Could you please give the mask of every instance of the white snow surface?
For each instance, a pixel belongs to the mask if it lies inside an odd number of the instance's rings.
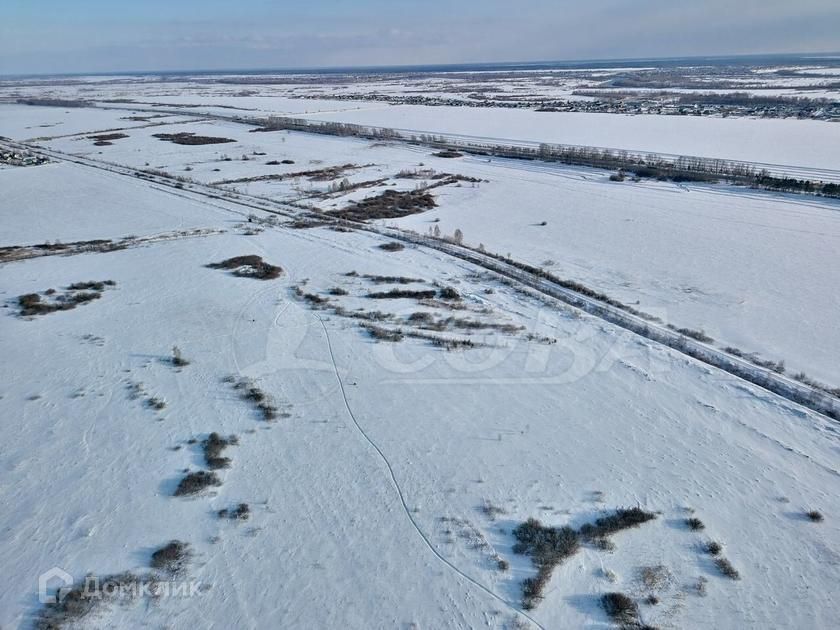
[[[151,167],[207,183],[265,175],[290,174],[349,164],[360,166],[341,175],[353,183],[385,179],[383,184],[318,201],[313,195],[327,190],[333,181],[316,182],[305,177],[232,184],[224,188],[286,201],[302,201],[330,210],[389,188],[413,189],[421,180],[395,178],[400,171],[429,169],[482,179],[482,183],[435,189],[438,209],[388,222],[426,234],[435,219],[444,235],[461,229],[468,243],[548,269],[560,277],[576,280],[681,327],[704,331],[723,345],[758,353],[768,359],[785,360],[790,373],[803,371],[832,385],[840,385],[840,371],[836,359],[840,335],[833,316],[840,308],[840,293],[829,288],[840,286],[840,267],[833,264],[840,235],[840,204],[836,200],[759,192],[723,185],[682,185],[654,182],[609,182],[607,172],[540,163],[470,157],[454,160],[436,158],[423,148],[298,133],[249,133],[249,126],[219,122],[171,124],[163,129],[235,139],[236,143],[185,147],[153,138],[160,128],[140,128],[108,147],[96,147],[83,136],[48,141],[49,147],[135,168]],[[98,182],[99,175],[79,179],[78,205],[84,205],[86,181]],[[153,221],[149,212],[131,212],[134,222]],[[119,209],[127,204],[100,197],[96,203]],[[133,199],[141,203],[145,183],[135,182]],[[7,170],[0,174],[14,184],[16,175]],[[171,212],[179,213],[180,201],[172,199]],[[294,164],[266,165],[284,159],[294,160]],[[32,225],[31,220],[18,217],[19,225]],[[18,186],[31,191],[22,175]],[[204,227],[187,222],[183,227]],[[47,192],[44,204],[54,197]]]
[[[115,239],[133,235],[148,236],[170,231],[203,228],[207,222],[204,215],[208,204],[178,197],[171,192],[153,188],[147,183],[67,163],[51,163],[38,168],[6,169],[0,171],[0,188],[3,192],[3,228],[0,234],[0,246],[27,245],[48,242],[68,242],[99,239]]]
[[[483,628],[536,627],[518,612],[522,581],[536,572],[527,558],[513,554],[511,530],[528,517],[576,528],[619,507],[638,506],[659,513],[656,521],[616,535],[613,553],[587,547],[558,568],[532,618],[543,628],[611,627],[598,602],[602,592],[623,591],[641,600],[648,592],[637,579],[641,567],[664,565],[672,577],[659,593],[659,606],[641,606],[643,622],[663,628],[831,628],[837,616],[836,585],[840,576],[838,425],[769,393],[588,316],[537,300],[485,276],[470,265],[418,247],[387,254],[374,235],[276,227],[248,237],[236,226],[252,210],[81,166],[53,165],[0,171],[2,245],[120,236],[205,227],[227,232],[111,252],[47,257],[0,265],[2,363],[0,367],[1,483],[0,627],[27,627],[39,609],[37,575],[56,565],[75,576],[145,570],[152,551],[174,538],[190,543],[194,554],[184,578],[205,584],[200,595],[105,607],[85,627]],[[460,226],[468,240],[531,262],[556,261],[551,270],[661,311],[681,325],[703,324],[710,333],[754,335],[756,342],[831,373],[828,357],[838,346],[833,327],[837,206],[805,198],[756,194],[720,186],[610,183],[603,172],[481,160],[443,160],[414,149],[298,134],[250,134],[232,124],[206,124],[238,143],[184,148],[151,138],[145,128],[94,155],[107,162],[159,165],[178,173],[192,163],[196,179],[263,172],[265,159],[294,156],[296,170],[348,163],[373,164],[355,178],[370,179],[420,165],[484,178],[490,182],[438,190],[439,209],[400,221],[425,232],[435,217],[446,234]],[[331,287],[345,287],[347,308],[392,309],[404,317],[419,308],[412,300],[370,300],[366,280],[344,275],[354,269],[360,274],[405,275],[456,287],[469,309],[488,309],[493,320],[525,326],[517,335],[474,335],[494,347],[448,352],[419,340],[379,344],[347,318],[309,308],[292,294],[294,284],[324,296]],[[240,436],[221,486],[192,500],[170,496],[185,471],[204,467],[198,441],[212,431]],[[117,283],[96,302],[29,320],[16,316],[16,296],[106,278]],[[251,377],[291,414],[266,424],[223,378],[229,375]],[[257,254],[286,270],[279,280],[261,282],[205,266],[241,254]],[[742,579],[724,579],[701,548],[708,540],[720,540]],[[252,517],[241,525],[219,519],[215,512],[241,502],[250,504]],[[167,402],[158,413],[128,395],[131,382]],[[236,155],[258,149],[271,154],[256,160],[218,163],[218,152]],[[179,345],[191,364],[177,371],[167,361],[171,346]],[[88,143],[66,139],[48,143],[55,148],[93,152]],[[300,193],[284,181],[273,195],[288,200]],[[693,514],[707,525],[699,534],[683,524]],[[558,339],[551,346],[524,338],[526,332]],[[803,517],[810,508],[827,515],[819,525]],[[504,510],[492,521],[481,508],[489,503]],[[509,572],[499,571],[494,555],[511,562]],[[705,598],[695,589],[700,578],[707,580]]]

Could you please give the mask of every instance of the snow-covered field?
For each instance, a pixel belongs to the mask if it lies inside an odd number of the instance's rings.
[[[0,170],[0,187],[3,192],[3,228],[0,237],[0,247],[58,241],[68,242],[97,239],[119,238],[131,235],[144,236],[175,230],[186,230],[205,227],[206,221],[204,214],[208,204],[178,197],[171,193],[155,190],[146,183],[132,180],[105,172],[82,168],[68,163],[53,163],[37,168]]]
[[[487,139],[557,143],[737,160],[771,164],[840,170],[840,124],[807,120],[754,120],[684,116],[640,115],[633,116],[591,113],[551,113],[517,110],[471,109],[459,107],[431,107],[411,105],[398,105],[303,116],[312,119],[387,127],[427,133],[453,134]]]
[[[58,566],[80,581],[87,575],[145,574],[153,552],[174,538],[190,544],[190,559],[177,581],[200,586],[190,595],[100,604],[81,627],[486,628],[610,628],[599,599],[605,592],[625,592],[639,602],[641,622],[660,628],[831,628],[837,616],[836,585],[840,579],[838,424],[685,356],[499,279],[470,264],[421,247],[384,251],[385,238],[364,232],[292,228],[245,203],[257,196],[274,200],[285,213],[339,208],[388,188],[409,192],[424,183],[400,172],[451,173],[476,178],[432,189],[438,208],[387,223],[418,231],[462,229],[466,242],[547,268],[684,327],[703,328],[721,344],[733,344],[837,382],[836,349],[838,204],[810,197],[770,195],[721,185],[611,182],[603,171],[497,160],[437,158],[421,148],[294,133],[250,133],[248,126],[215,121],[132,128],[109,146],[94,146],[87,134],[119,126],[114,112],[0,106],[0,137],[32,138],[29,126],[57,122],[77,136],[41,141],[38,146],[98,161],[0,170],[0,247],[168,233],[169,240],[140,242],[120,251],[47,256],[0,264],[2,364],[0,371],[0,424],[8,438],[2,442],[0,627],[30,627],[40,611],[38,575]],[[613,536],[614,550],[588,544],[556,569],[535,610],[522,611],[522,583],[536,573],[528,557],[513,553],[513,529],[532,516],[551,526],[579,527],[627,506],[651,511],[657,519]],[[101,297],[69,310],[23,318],[16,297],[107,279]],[[188,499],[172,496],[185,474],[207,468],[201,442],[212,432],[239,438],[223,452],[231,466],[217,471],[221,484]],[[245,278],[206,265],[252,253],[285,270],[277,280]],[[423,338],[380,341],[358,325],[367,323],[475,345],[449,351]],[[117,172],[113,165],[155,169],[214,187],[172,188]],[[266,422],[233,385],[247,377],[280,409],[280,418]],[[438,290],[457,290],[461,300],[365,297],[389,289]],[[180,132],[235,139],[235,143],[177,146],[152,134]],[[741,579],[723,576],[705,546],[718,540]],[[237,523],[217,513],[246,502],[251,516]],[[339,166],[348,167],[330,180],[299,174]],[[284,174],[289,178],[223,184],[219,181]],[[440,330],[414,324],[436,318],[453,318]],[[171,347],[178,346],[190,364],[174,367]],[[693,516],[706,527],[694,532],[685,522]],[[810,522],[807,510],[820,510],[823,522]]]
[[[97,110],[85,108],[35,107],[21,105],[0,104],[0,135],[18,140],[62,137],[98,131],[102,132],[115,129],[138,128],[172,122],[187,120],[187,117],[160,116],[115,110]],[[148,120],[130,120],[134,114],[138,117],[151,116]]]
[[[832,263],[840,233],[840,203],[831,200],[756,192],[722,185],[682,185],[654,182],[609,182],[607,172],[546,164],[470,158],[451,160],[434,157],[424,149],[294,133],[250,133],[248,126],[214,121],[135,129],[108,147],[97,147],[84,135],[43,143],[61,151],[140,169],[150,167],[205,183],[234,181],[221,188],[330,210],[388,189],[411,190],[424,180],[397,178],[398,173],[432,169],[436,173],[456,173],[483,181],[436,189],[438,209],[388,222],[424,233],[436,225],[446,235],[460,228],[467,242],[550,270],[561,277],[577,280],[681,327],[703,330],[725,346],[733,346],[776,360],[785,360],[791,372],[803,371],[830,384],[840,384],[836,355],[840,340],[833,318],[840,307],[838,292],[826,288],[840,286],[840,269]],[[159,132],[185,131],[237,140],[233,143],[185,147],[153,138]],[[334,179],[316,182],[305,176],[247,182],[236,180],[298,173],[354,164]],[[10,183],[10,201],[33,193],[29,181],[35,173],[1,173]],[[80,177],[74,207],[81,207],[95,184],[106,174]],[[370,188],[331,193],[329,187],[345,177],[350,184],[384,180]],[[47,179],[41,204],[55,199]],[[148,221],[149,212],[130,212],[136,222]],[[32,225],[32,219],[18,217],[20,226]],[[135,189],[144,191],[145,183],[131,182]],[[267,165],[286,159],[295,163]],[[143,194],[131,196],[139,204]],[[47,238],[68,238],[56,233]]]
[[[0,100],[23,98],[80,99],[107,107],[176,108],[185,115],[205,113],[227,116],[282,115],[501,140],[558,143],[746,161],[761,164],[840,170],[840,127],[835,109],[840,95],[836,78],[840,70],[832,59],[820,63],[788,66],[734,65],[704,75],[702,67],[689,66],[589,68],[480,72],[441,72],[317,75],[295,74],[228,74],[169,77],[120,77],[0,81]],[[751,95],[760,99],[782,97],[778,118],[755,118],[766,113],[760,107],[722,111],[702,101],[681,103],[679,98],[694,94]],[[551,107],[561,103],[602,101],[625,93],[652,100],[640,110],[629,106],[634,115],[588,111],[536,111],[542,105]],[[812,110],[799,111],[791,104],[786,110],[785,99],[804,99],[817,103]],[[669,115],[683,106],[695,114],[712,110],[715,115]],[[619,101],[610,112],[627,111]],[[819,113],[832,105],[836,113]]]

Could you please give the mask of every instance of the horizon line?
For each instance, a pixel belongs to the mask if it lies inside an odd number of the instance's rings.
[[[441,71],[466,71],[483,67],[501,69],[508,65],[513,69],[525,69],[529,66],[535,66],[535,70],[548,69],[552,66],[579,67],[595,64],[623,64],[643,62],[677,62],[697,60],[731,60],[797,58],[835,59],[840,63],[840,51],[834,52],[751,53],[705,55],[604,58],[552,60],[460,62],[425,64],[327,66],[218,68],[167,70],[156,69],[140,70],[85,71],[51,73],[47,72],[0,74],[1,79],[54,78],[89,76],[95,77],[124,76],[186,75],[193,74],[209,75],[224,74],[346,74],[356,72],[369,72],[402,74]]]

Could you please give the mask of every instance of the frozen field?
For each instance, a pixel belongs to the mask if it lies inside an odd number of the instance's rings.
[[[201,228],[207,224],[207,205],[188,199],[180,198],[169,192],[155,190],[145,183],[65,163],[54,163],[38,168],[0,170],[0,185],[3,191],[3,228],[0,237],[0,246],[113,238],[119,238],[131,235],[146,236],[168,231]]]
[[[837,612],[833,589],[838,577],[836,427],[777,398],[591,319],[547,307],[502,285],[481,279],[471,267],[416,249],[384,253],[375,237],[322,230],[300,231],[270,228],[252,237],[230,230],[231,213],[209,206],[201,218],[228,233],[102,254],[45,258],[0,266],[0,281],[7,297],[96,278],[117,283],[93,303],[26,321],[10,310],[0,320],[5,356],[0,414],[14,438],[0,450],[6,482],[2,487],[4,541],[0,548],[7,586],[0,596],[1,625],[23,627],[37,610],[37,574],[56,565],[76,576],[146,570],[151,552],[174,537],[191,545],[192,557],[184,577],[204,585],[195,596],[101,607],[91,627],[220,625],[232,626],[502,628],[532,624],[518,613],[521,581],[534,572],[527,558],[513,554],[511,528],[532,515],[551,525],[581,525],[624,505],[657,511],[657,520],[616,536],[612,552],[587,547],[556,570],[543,602],[529,615],[543,628],[608,626],[597,599],[605,590],[621,590],[641,598],[654,591],[661,604],[642,607],[643,621],[666,628],[828,627]],[[329,287],[342,286],[350,295],[332,299],[349,307],[368,304],[366,279],[345,276],[349,272],[404,275],[457,287],[469,309],[559,341],[554,346],[527,340],[519,333],[475,337],[499,347],[448,352],[417,340],[378,344],[347,318],[308,308],[291,289],[306,277],[308,290],[325,296]],[[203,467],[198,441],[212,431],[239,436],[220,487],[190,500],[171,496],[184,470]],[[285,268],[282,278],[265,283],[206,268],[206,263],[251,252]],[[267,424],[222,379],[231,374],[252,377],[289,415]],[[700,547],[708,540],[720,540],[742,579],[723,578]],[[251,519],[240,524],[217,518],[215,512],[241,502],[250,504]],[[118,235],[135,228],[125,216],[92,211]],[[157,412],[132,395],[132,383],[167,403]],[[166,358],[175,343],[191,364],[175,370]],[[809,523],[801,514],[816,505],[830,517],[822,524]],[[404,315],[417,307],[408,300],[376,305]],[[176,219],[150,208],[155,225],[176,229]],[[703,533],[691,532],[683,523],[692,514],[706,523]],[[655,567],[663,580],[644,585],[643,567]],[[162,192],[148,191],[162,209],[172,200]],[[3,218],[19,211],[2,201]],[[511,564],[500,572],[497,558]]]
[[[183,131],[231,139],[233,143],[185,147],[153,138],[162,128],[143,128],[126,132],[129,137],[99,148],[84,135],[45,142],[57,150],[141,169],[147,166],[208,184],[222,182],[219,188],[330,210],[389,189],[411,190],[423,180],[398,178],[398,174],[431,169],[436,173],[454,173],[480,180],[434,190],[439,208],[398,220],[385,221],[425,233],[435,225],[446,235],[460,228],[467,242],[550,270],[561,277],[577,280],[682,327],[703,330],[719,342],[786,362],[790,372],[802,371],[832,384],[840,383],[836,354],[840,341],[832,320],[840,305],[837,292],[825,288],[840,286],[840,270],[832,263],[840,235],[840,204],[832,200],[762,193],[721,185],[688,186],[654,182],[610,182],[604,171],[567,168],[555,165],[475,158],[441,159],[422,149],[295,133],[250,133],[248,126],[218,122],[166,125],[164,132]],[[295,174],[348,165],[354,166],[320,181]],[[377,183],[347,192],[329,192],[330,186],[345,178],[349,184]],[[136,222],[147,221],[145,213],[132,213]],[[31,191],[24,176],[16,186]],[[91,187],[78,189],[80,200]],[[0,173],[12,182],[11,172]]]
[[[130,120],[132,115],[129,111],[99,110],[84,108],[37,107],[21,105],[0,103],[0,136],[19,140],[61,137],[98,131],[128,128],[137,128],[164,123],[186,120],[186,117],[160,116],[145,114],[135,114],[139,117],[150,116],[147,120]]]
[[[182,567],[167,578],[196,587],[190,595],[102,602],[79,624],[63,618],[61,628],[129,627],[491,629],[615,628],[600,604],[604,592],[624,592],[639,605],[638,623],[665,629],[831,628],[839,613],[835,589],[840,577],[839,424],[755,386],[431,248],[397,247],[378,234],[326,226],[298,230],[296,218],[347,209],[383,194],[431,194],[437,206],[399,219],[371,220],[424,234],[435,231],[552,271],[679,326],[706,330],[718,346],[735,345],[839,386],[837,367],[840,203],[808,196],[774,195],[730,186],[610,181],[608,171],[473,157],[445,159],[422,147],[289,132],[253,133],[248,125],[183,117],[131,121],[132,112],[0,105],[0,136],[37,141],[55,160],[44,166],[0,169],[0,247],[52,243],[27,260],[0,259],[2,365],[0,369],[0,428],[10,437],[0,445],[1,565],[0,628],[30,628],[46,609],[38,598],[38,575],[58,566],[80,583],[87,574],[144,580],[156,551],[174,539],[188,544]],[[534,609],[523,609],[523,582],[537,574],[531,558],[514,552],[515,529],[532,516],[547,526],[580,528],[623,508],[640,508],[656,518],[601,540],[588,540],[554,571]],[[121,251],[79,253],[54,243],[129,237]],[[252,254],[283,270],[260,281],[253,263],[234,262],[230,270],[207,265]],[[24,317],[19,295],[41,305],[79,299],[76,307]],[[290,100],[300,113],[354,108],[350,102]],[[199,470],[218,477],[195,495],[173,496]],[[381,106],[339,116],[399,116],[426,110]],[[737,573],[726,576],[707,549],[713,541]],[[160,134],[192,134],[216,144],[176,144]],[[207,453],[212,432],[225,443],[220,464]],[[124,136],[99,144],[89,137],[115,128]],[[89,281],[112,281],[96,290],[71,287]],[[477,130],[490,119],[471,109]],[[704,121],[782,124],[800,121]],[[173,364],[173,345],[188,364]],[[248,518],[230,517],[244,503]]]

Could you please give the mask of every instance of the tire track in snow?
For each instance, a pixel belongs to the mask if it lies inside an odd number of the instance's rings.
[[[464,572],[447,559],[436,549],[417,523],[408,506],[402,489],[397,480],[391,463],[380,447],[375,443],[359,423],[349,404],[344,385],[338,369],[328,329],[323,319],[316,314],[325,334],[330,357],[346,411],[358,431],[364,439],[376,452],[388,471],[392,484],[398,495],[403,511],[411,524],[426,546],[437,558],[441,562],[465,580],[508,608],[518,615],[526,619],[541,630],[546,630],[541,624],[528,614],[503,598]]]

